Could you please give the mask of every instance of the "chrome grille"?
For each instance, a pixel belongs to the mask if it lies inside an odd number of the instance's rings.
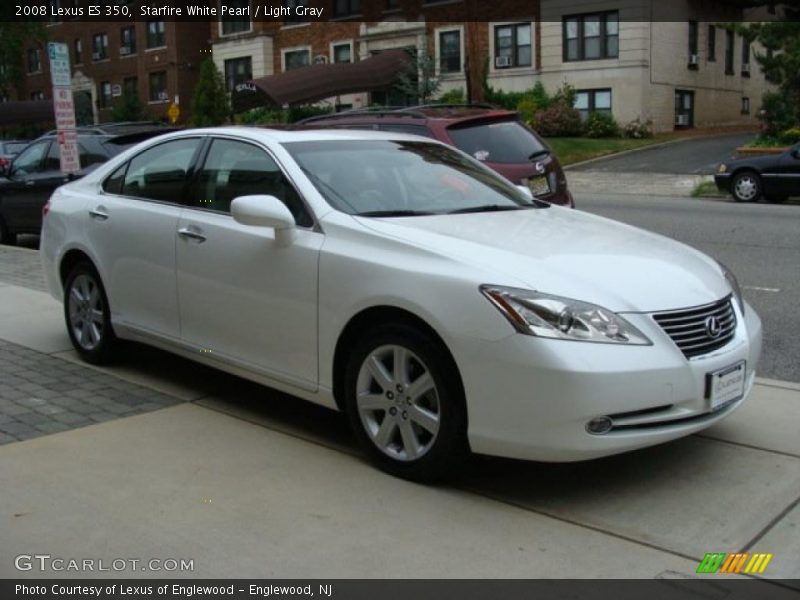
[[[653,318],[669,336],[687,358],[697,357],[711,352],[726,345],[734,336],[736,325],[736,317],[729,297],[712,304],[674,311],[654,313]],[[713,337],[709,332],[708,321],[713,317],[719,327],[719,334]]]

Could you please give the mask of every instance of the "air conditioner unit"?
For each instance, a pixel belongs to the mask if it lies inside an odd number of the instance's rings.
[[[323,54],[319,54],[321,55],[316,55],[313,60],[313,64],[327,64],[328,60],[327,56]]]
[[[749,74],[750,72],[750,64],[748,63],[743,63],[741,69],[742,73],[745,74]]]
[[[688,127],[690,122],[689,115],[687,114],[681,114],[676,116],[676,124],[677,126]]]
[[[158,97],[159,100],[162,101],[168,101],[169,97],[167,93],[165,92],[159,92]]]
[[[691,54],[689,57],[689,66],[697,66],[699,63],[699,58],[697,54]]]
[[[132,53],[132,50],[130,46],[121,46],[119,52],[121,56],[123,56],[128,55]]]
[[[497,56],[495,59],[495,68],[503,68],[512,66],[512,61],[510,56]]]
[[[92,58],[94,61],[98,61],[103,59],[103,54],[100,52],[93,52],[92,54]]]

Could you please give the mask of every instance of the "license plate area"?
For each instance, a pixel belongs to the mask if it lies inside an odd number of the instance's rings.
[[[551,191],[549,183],[546,176],[536,176],[528,179],[528,186],[534,196],[540,196],[549,194]]]
[[[746,374],[746,361],[741,361],[719,370],[707,373],[706,376],[706,398],[709,402],[709,408],[712,412],[731,402],[738,400],[744,395]]]

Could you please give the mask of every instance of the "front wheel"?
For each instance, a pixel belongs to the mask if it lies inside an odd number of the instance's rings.
[[[82,358],[91,364],[105,364],[112,360],[119,344],[111,326],[109,305],[106,294],[96,270],[88,263],[84,262],[77,265],[68,275],[64,288],[64,307],[66,324],[71,342]]]
[[[388,324],[373,329],[357,343],[347,364],[345,378],[345,401],[348,418],[358,440],[373,461],[382,469],[396,476],[417,481],[431,481],[441,479],[456,468],[468,453],[466,437],[466,412],[463,390],[457,370],[446,349],[437,341],[413,327],[402,324]]]
[[[736,175],[732,183],[732,194],[735,200],[739,202],[755,202],[762,195],[762,189],[760,177],[755,172],[747,171]]]

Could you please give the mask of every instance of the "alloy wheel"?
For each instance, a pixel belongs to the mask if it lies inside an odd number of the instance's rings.
[[[75,340],[83,350],[92,351],[102,342],[104,333],[104,309],[102,296],[97,282],[88,274],[82,273],[73,280],[67,295],[69,323]]]
[[[738,200],[747,202],[755,200],[759,193],[759,184],[755,175],[748,174],[737,177],[734,186],[734,194]]]

